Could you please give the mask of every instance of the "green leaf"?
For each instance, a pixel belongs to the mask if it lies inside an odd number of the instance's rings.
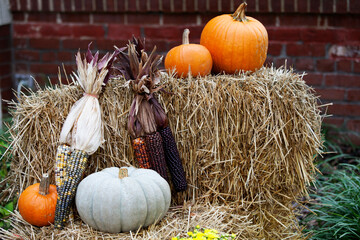
[[[12,201],[7,204],[5,206],[6,209],[11,212],[14,210],[14,204]]]

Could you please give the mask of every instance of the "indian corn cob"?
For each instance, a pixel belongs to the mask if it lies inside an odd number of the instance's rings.
[[[66,171],[65,170],[66,162],[69,157],[70,157],[71,151],[71,147],[66,144],[62,144],[58,146],[57,151],[56,157],[55,174],[55,180],[57,188],[58,196],[58,200],[59,198],[59,194],[61,191],[61,186],[62,186]]]
[[[66,164],[66,176],[63,182],[61,189],[61,197],[58,202],[56,206],[55,216],[55,220],[54,224],[56,228],[62,229],[63,228],[69,214],[70,210],[76,191],[78,185],[84,172],[87,161],[89,155],[84,151],[75,149],[71,154]]]
[[[150,169],[151,167],[151,165],[148,153],[146,149],[146,147],[145,140],[141,137],[139,137],[132,140],[132,143],[134,151],[134,156],[140,168]]]
[[[163,141],[159,132],[155,132],[155,133],[148,135],[145,136],[145,142],[147,151],[149,155],[152,169],[159,173],[164,179],[168,181],[168,177],[165,158],[165,155],[163,147]]]
[[[184,170],[182,164],[179,153],[177,147],[175,139],[169,126],[167,126],[163,129],[159,130],[159,132],[161,136],[163,141],[162,140],[164,150],[166,163],[171,176],[172,182],[176,191],[178,192],[186,190],[187,186],[187,183]]]

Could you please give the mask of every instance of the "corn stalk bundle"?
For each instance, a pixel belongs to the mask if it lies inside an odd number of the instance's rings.
[[[77,186],[83,175],[89,156],[95,152],[104,141],[104,132],[100,105],[98,100],[98,96],[103,86],[108,80],[110,76],[109,70],[115,57],[119,53],[116,50],[112,55],[106,54],[102,59],[98,61],[98,52],[93,56],[90,50],[90,44],[85,59],[81,58],[80,52],[76,54],[77,73],[74,73],[75,80],[81,87],[84,91],[83,95],[72,107],[63,125],[59,139],[60,145],[58,146],[55,167],[55,181],[57,186],[58,196],[55,215],[55,228],[63,228],[69,214],[70,208],[74,198]]]
[[[119,71],[119,75],[125,78],[131,87],[135,95],[130,108],[128,120],[128,130],[133,139],[132,144],[134,151],[134,155],[138,163],[141,168],[150,168],[158,172],[164,179],[168,180],[167,168],[169,170],[174,188],[178,192],[183,191],[187,188],[187,184],[184,171],[174,137],[171,131],[166,113],[154,95],[157,92],[162,90],[162,87],[157,86],[160,82],[161,76],[161,72],[158,67],[162,60],[161,56],[155,54],[156,48],[155,46],[149,57],[145,51],[143,42],[139,39],[134,38],[129,43],[127,48],[128,52],[121,52],[116,69]]]

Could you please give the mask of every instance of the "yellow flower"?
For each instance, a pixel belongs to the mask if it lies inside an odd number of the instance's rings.
[[[200,226],[198,225],[194,228],[199,229],[200,229]]]
[[[193,236],[193,232],[187,232],[188,236]]]
[[[172,237],[172,239],[170,240],[179,240],[178,237]]]

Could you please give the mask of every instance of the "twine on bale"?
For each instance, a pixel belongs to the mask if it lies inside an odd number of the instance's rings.
[[[173,196],[172,201],[174,205],[183,203],[184,199],[194,201],[195,206],[205,205],[200,215],[207,216],[206,209],[229,206],[229,212],[224,219],[214,222],[220,225],[228,223],[229,231],[236,234],[241,231],[247,234],[239,239],[281,239],[291,236],[301,236],[292,208],[292,203],[299,197],[307,194],[307,186],[312,182],[315,169],[313,161],[317,154],[321,152],[322,143],[320,130],[322,118],[317,98],[312,90],[299,75],[288,69],[263,68],[252,74],[207,76],[203,78],[191,78],[177,79],[164,75],[161,81],[173,95],[157,95],[159,102],[168,114],[182,159],[189,186],[186,192]],[[52,89],[48,88],[21,98],[19,103],[13,103],[14,124],[11,130],[13,160],[11,170],[13,192],[21,191],[31,184],[37,181],[37,177],[53,168],[57,141],[64,120],[72,105],[82,94],[80,87],[60,85]],[[100,105],[103,116],[105,145],[92,155],[92,159],[84,175],[112,166],[125,166],[134,165],[130,139],[126,128],[128,111],[134,96],[129,90],[125,80],[111,79],[99,98]],[[106,236],[84,226],[80,228],[77,222],[65,229],[85,235],[91,231],[92,236]],[[161,229],[181,227],[172,223],[170,212],[169,218],[165,217],[164,224],[150,229],[153,233]],[[232,214],[246,215],[249,224],[240,230],[241,222],[233,219]],[[19,223],[16,232],[22,232],[29,227]],[[166,239],[171,236],[167,233],[160,231],[158,236]],[[65,230],[60,234],[68,235]]]

